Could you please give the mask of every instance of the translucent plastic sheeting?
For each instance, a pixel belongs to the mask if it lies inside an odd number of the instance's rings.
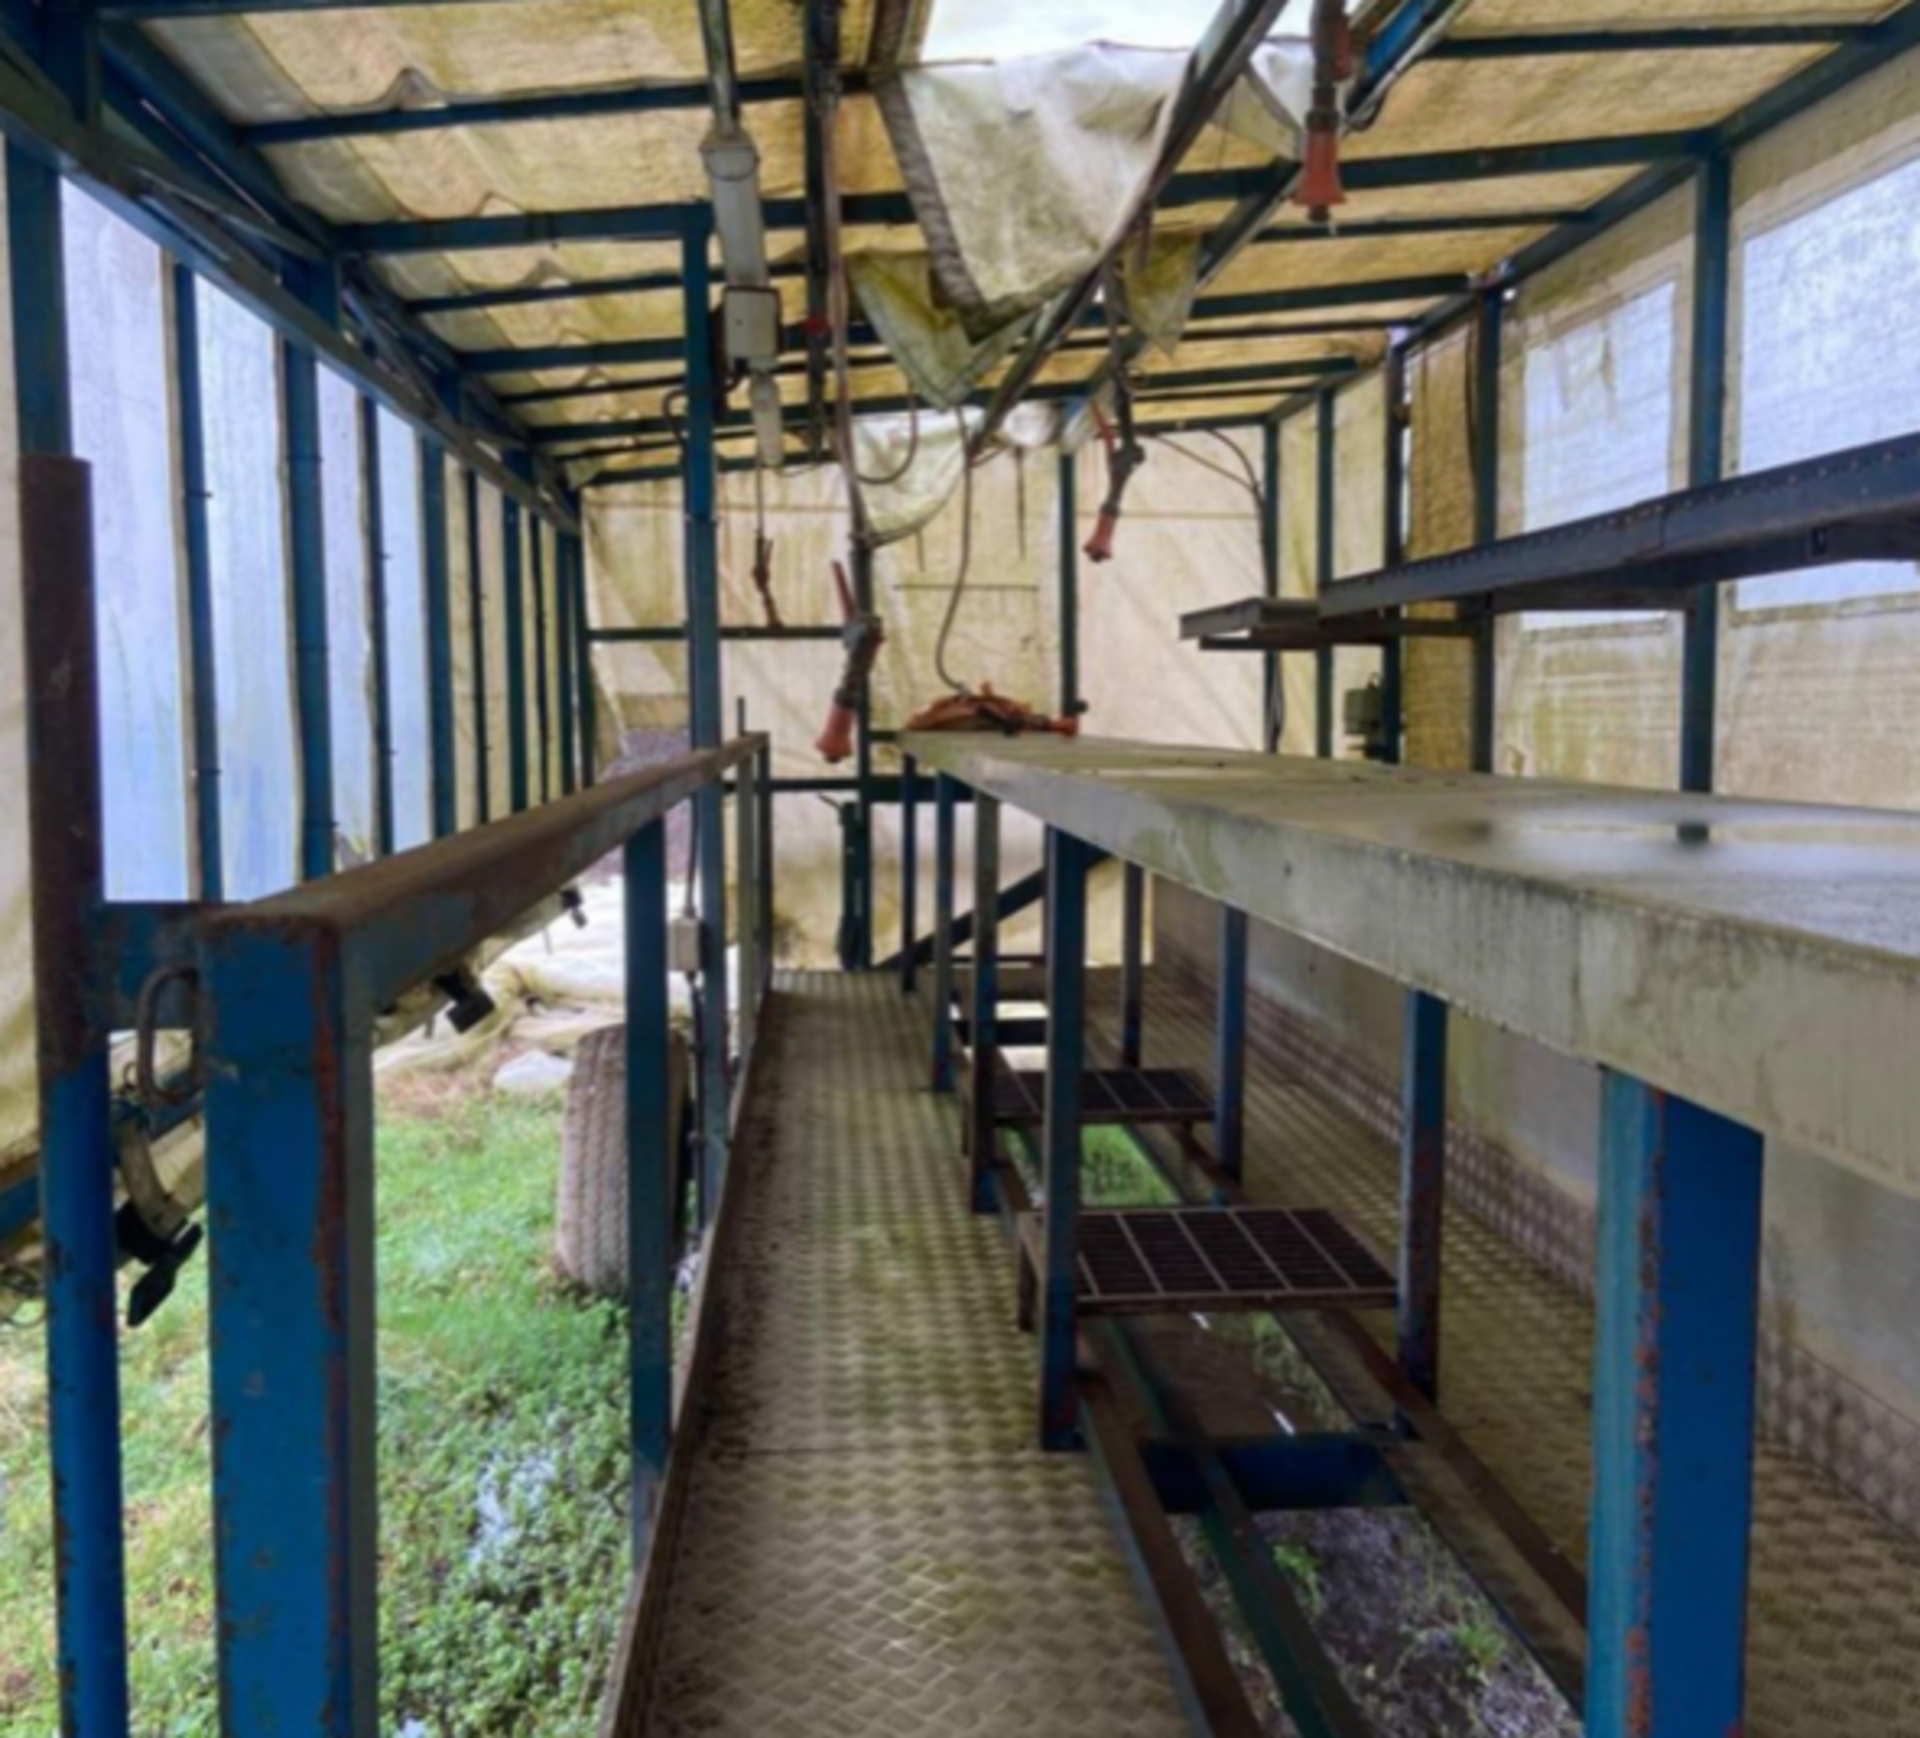
[[[9,793],[8,806],[15,823],[0,828],[0,1177],[7,1175],[10,1157],[33,1143],[37,1122],[28,829],[25,820],[28,761],[26,734],[27,676],[22,635],[20,550],[15,466],[18,454],[12,348],[6,309],[0,309],[0,374],[0,789]],[[5,226],[0,224],[0,265],[6,261]],[[4,159],[0,153],[0,192],[4,189]]]
[[[364,861],[376,854],[375,751],[373,724],[374,678],[359,394],[345,379],[322,366],[319,373],[319,408],[328,623],[329,706],[331,720],[335,817],[343,859]]]
[[[480,569],[479,593],[482,608],[487,731],[488,817],[495,820],[512,812],[504,521],[502,496],[491,484],[480,482],[476,491]]]
[[[855,462],[869,525],[879,542],[893,542],[926,526],[959,491],[967,458],[967,441],[981,424],[983,414],[975,409],[949,413],[929,411],[855,418],[853,425]]]
[[[958,313],[947,303],[935,284],[927,254],[884,252],[850,256],[846,267],[859,304],[917,393],[930,407],[955,407],[1017,343],[1028,326],[1014,319],[981,338],[971,337]]]
[[[478,694],[475,652],[476,613],[473,607],[473,574],[469,538],[467,473],[464,468],[444,459],[447,515],[448,609],[450,626],[456,823],[461,830],[478,822],[480,809],[476,719]]]
[[[1375,373],[1338,392],[1334,398],[1334,476],[1333,573],[1336,580],[1379,569],[1384,564],[1386,552],[1385,492],[1386,488],[1387,402],[1384,378]],[[1344,694],[1374,682],[1382,672],[1382,652],[1365,647],[1340,647],[1335,650],[1335,706],[1342,708]],[[1345,735],[1340,710],[1335,711],[1335,751],[1345,756],[1359,753],[1360,745]]]
[[[1318,590],[1318,419],[1312,409],[1292,416],[1282,427],[1280,439],[1281,500],[1281,593],[1283,597],[1311,598]],[[1280,746],[1283,753],[1313,754],[1316,736],[1314,661],[1310,656],[1281,656],[1283,676],[1284,728]]]
[[[432,836],[432,763],[425,583],[422,537],[419,436],[401,419],[382,407],[375,417],[381,487],[383,576],[395,848],[403,850],[424,842]]]
[[[1408,520],[1409,556],[1415,558],[1450,553],[1470,545],[1474,531],[1470,378],[1473,347],[1470,332],[1460,331],[1414,352],[1409,371],[1410,414]],[[1466,642],[1415,638],[1405,645],[1405,758],[1410,765],[1438,768],[1466,768],[1470,759],[1469,737],[1471,664]],[[1451,606],[1440,605],[1416,613],[1451,615]]]
[[[170,269],[158,247],[68,183],[63,192],[75,451],[92,465],[108,894],[115,898],[180,899],[192,891],[188,780],[189,712],[184,588],[177,540],[167,278]]]
[[[292,641],[282,481],[282,428],[275,339],[265,324],[213,286],[199,285],[200,350],[208,491],[208,533],[221,752],[220,786],[226,899],[247,900],[284,888],[297,879],[299,827],[299,767],[292,693]]]

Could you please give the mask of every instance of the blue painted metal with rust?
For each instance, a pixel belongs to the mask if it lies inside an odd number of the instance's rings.
[[[1281,594],[1282,562],[1281,535],[1281,433],[1278,424],[1270,419],[1262,425],[1260,516],[1260,533],[1262,572],[1262,596],[1276,600]],[[1262,668],[1262,742],[1267,753],[1279,752],[1282,720],[1281,655],[1271,649],[1260,653]]]
[[[66,1738],[121,1738],[129,1729],[114,1184],[108,1041],[94,959],[105,885],[92,514],[86,466],[67,457],[65,318],[58,185],[9,147],[9,211],[16,380],[21,383],[20,536],[24,668],[33,676],[27,707],[40,1128],[39,1202],[44,1245],[45,1315],[61,1721]]]
[[[724,703],[720,624],[713,321],[708,222],[702,220],[682,241],[687,379],[684,501],[686,518],[685,571],[692,745],[698,749],[718,745],[723,735]],[[702,990],[698,1038],[702,1212],[710,1220],[718,1205],[729,1149],[726,860],[724,794],[715,786],[695,798],[701,938]]]
[[[1585,1729],[1591,1738],[1694,1738],[1742,1731],[1764,1145],[1760,1134],[1626,1075],[1603,1074],[1594,1418],[1594,1487],[1590,1546],[1589,1659]]]
[[[1335,395],[1329,390],[1316,394],[1315,486],[1316,496],[1315,543],[1315,594],[1323,597],[1333,582],[1335,571],[1335,517],[1337,509],[1337,419]],[[1324,645],[1315,650],[1315,754],[1324,759],[1335,755],[1337,698],[1334,648]]]
[[[1406,489],[1407,425],[1406,354],[1401,345],[1390,345],[1381,366],[1386,400],[1383,520],[1383,566],[1392,569],[1404,561],[1406,549]],[[1405,674],[1407,650],[1403,642],[1389,641],[1381,653],[1381,762],[1398,766],[1403,756],[1405,713]]]
[[[1042,1188],[1040,1274],[1040,1439],[1042,1448],[1058,1452],[1080,1444],[1077,1381],[1077,1244],[1081,1194],[1083,1077],[1086,1057],[1085,963],[1087,942],[1087,876],[1094,853],[1085,842],[1051,827],[1046,834],[1046,940],[1048,1004],[1045,1101],[1041,1156]]]
[[[556,529],[554,544],[555,570],[553,584],[555,615],[553,626],[557,685],[556,702],[560,793],[568,796],[579,788],[579,715],[575,660],[576,628],[575,599],[572,572],[572,540],[566,532]]]
[[[1122,1066],[1138,1068],[1141,1064],[1143,1045],[1146,872],[1139,864],[1129,861],[1123,864],[1122,913],[1121,1011],[1119,1057]]]
[[[1498,540],[1499,506],[1501,357],[1504,325],[1504,291],[1496,287],[1480,293],[1477,304],[1470,396],[1472,407],[1473,524],[1475,544],[1484,546]],[[1492,772],[1494,759],[1496,703],[1496,645],[1494,617],[1482,614],[1472,641],[1473,678],[1471,699],[1470,762],[1473,771]]]
[[[190,269],[176,264],[171,270],[171,316],[183,561],[188,629],[197,882],[202,898],[218,901],[224,894],[223,823],[221,802],[218,697],[208,515],[209,495],[206,460],[197,281]]]
[[[1229,906],[1219,907],[1219,947],[1216,991],[1214,1157],[1222,1172],[1236,1180],[1242,1175],[1244,1154],[1249,921],[1245,912]]]
[[[282,397],[287,551],[295,659],[294,677],[300,787],[300,878],[314,880],[334,872],[336,865],[328,623],[317,361],[307,347],[284,338],[279,345]],[[329,271],[314,270],[292,287],[316,313],[337,315],[338,289]]]
[[[902,756],[901,815],[901,922],[900,977],[902,994],[911,995],[916,989],[918,950],[919,839],[918,776],[914,757]]]
[[[569,534],[571,580],[574,598],[574,626],[573,654],[576,664],[576,683],[579,718],[579,782],[582,788],[592,785],[597,778],[598,712],[592,660],[592,633],[588,603],[585,548],[581,538]]]
[[[1688,482],[1692,488],[1719,482],[1723,476],[1728,365],[1733,196],[1731,159],[1724,151],[1706,158],[1696,172]],[[1680,782],[1683,791],[1710,792],[1714,787],[1720,617],[1720,587],[1708,583],[1690,594],[1684,619],[1682,674]]]
[[[463,468],[461,475],[464,495],[468,565],[469,627],[474,732],[475,818],[481,824],[492,818],[490,761],[494,746],[490,741],[487,669],[486,592],[482,558],[479,478],[471,468]]]
[[[1078,524],[1077,456],[1063,452],[1058,459],[1058,550],[1059,714],[1063,719],[1077,716],[1081,710],[1079,605],[1080,595]]]
[[[529,549],[532,609],[534,676],[533,712],[535,725],[534,737],[537,748],[537,784],[540,801],[550,801],[556,793],[552,787],[553,747],[552,698],[549,691],[548,638],[550,631],[548,607],[549,591],[544,524],[537,518],[530,521]]]
[[[432,833],[437,838],[449,836],[458,829],[456,729],[446,452],[437,440],[421,434],[418,438],[423,584],[425,595],[431,769]]]
[[[934,783],[935,822],[933,939],[934,987],[931,1078],[933,1091],[944,1092],[952,1090],[954,1073],[954,924],[956,901],[956,785],[950,774],[938,773]]]
[[[1429,1400],[1437,1398],[1440,1345],[1441,1279],[1446,1160],[1448,1007],[1441,999],[1417,990],[1407,992],[1404,1015],[1400,1184],[1399,1300],[1397,1326],[1397,1354],[1403,1374]]]
[[[520,504],[504,494],[500,499],[503,518],[505,643],[510,805],[511,812],[519,813],[530,805],[529,712],[526,659],[526,610]]]
[[[997,1013],[999,994],[999,931],[1000,801],[983,790],[974,791],[974,830],[972,968],[970,977],[968,1107],[969,1205],[974,1212],[994,1212],[998,1196],[994,1173],[998,1152],[994,1101],[998,1056]]]
[[[670,1023],[666,823],[658,820],[638,831],[624,847],[625,1078],[631,1466],[628,1513],[635,1568],[644,1561],[672,1440],[673,1410],[672,1306],[674,1285],[673,1196],[681,1172],[673,1149],[669,1067]]]
[[[359,436],[357,455],[361,466],[371,672],[375,837],[376,855],[391,855],[395,849],[396,829],[392,675],[390,650],[388,564],[380,423],[377,404],[363,395],[357,401]]]

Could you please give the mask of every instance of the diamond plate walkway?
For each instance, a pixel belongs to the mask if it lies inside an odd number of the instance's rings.
[[[1920,1548],[1804,1463],[1763,1440],[1756,1458],[1747,1733],[1753,1738],[1913,1738],[1920,1733]],[[1446,1214],[1441,1400],[1445,1415],[1559,1547],[1584,1564],[1591,1460],[1592,1309],[1586,1300],[1477,1219],[1456,1208]],[[1249,1054],[1245,1184],[1254,1202],[1330,1207],[1385,1248],[1397,1235],[1397,1156],[1392,1144],[1308,1083],[1283,1055],[1256,1041]],[[1144,1050],[1152,1064],[1208,1067],[1213,1018],[1204,992],[1156,971],[1149,974]],[[1103,973],[1088,994],[1095,1042],[1114,1043],[1114,985]],[[1388,1343],[1392,1319],[1373,1311],[1363,1318]]]
[[[855,1738],[868,1733],[1169,1738],[1188,1729],[1085,1459],[1042,1455],[1034,1446],[1037,1377],[1032,1344],[1015,1328],[1013,1255],[997,1223],[966,1214],[955,1112],[927,1089],[924,1008],[903,1000],[892,979],[818,975],[786,979],[767,1029],[731,1186],[747,1190],[729,1267],[721,1350],[673,1573],[647,1731],[705,1738]]]

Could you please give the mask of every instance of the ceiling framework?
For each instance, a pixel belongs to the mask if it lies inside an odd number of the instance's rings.
[[[214,274],[297,328],[313,319],[283,287],[302,253],[341,273],[344,314],[328,341],[392,403],[433,419],[458,449],[532,487],[569,446],[600,454],[602,482],[647,463],[668,395],[685,375],[679,247],[707,219],[698,147],[711,94],[697,0],[623,11],[556,0],[107,0],[98,7],[101,89],[114,124],[69,122],[67,162],[155,228],[157,202],[123,141],[134,136],[178,176],[166,239],[184,230]],[[1571,0],[1541,0],[1503,28],[1505,8],[1466,0],[1379,0],[1363,8],[1338,222],[1313,226],[1291,201],[1298,166],[1259,159],[1212,124],[1213,110],[1275,6],[1222,7],[1145,202],[1156,230],[1199,238],[1203,280],[1186,336],[1167,353],[1130,341],[1123,357],[1145,427],[1185,425],[1264,393],[1263,421],[1463,317],[1489,289],[1517,281],[1679,185],[1709,161],[1920,41],[1920,5],[1821,4],[1818,18],[1728,0],[1703,22],[1596,30]],[[822,92],[839,104],[832,146],[847,250],[919,251],[923,240],[871,93],[893,56],[911,60],[921,8],[896,0],[732,1],[735,95],[759,145],[772,272],[785,318],[780,384],[804,451],[817,451],[831,389],[824,337]],[[984,383],[980,401],[995,421],[1022,399],[1065,399],[1098,388],[1114,364],[1090,275]],[[847,376],[856,411],[895,406],[901,383],[856,309]],[[9,72],[0,101],[40,131],[52,99]]]

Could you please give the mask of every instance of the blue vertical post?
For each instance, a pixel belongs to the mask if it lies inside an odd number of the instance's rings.
[[[915,992],[917,979],[918,869],[918,835],[919,819],[917,763],[912,755],[903,755],[901,793],[901,991],[909,996]]]
[[[1248,919],[1245,912],[1224,904],[1220,910],[1220,932],[1216,1005],[1216,1095],[1214,1125],[1215,1161],[1226,1176],[1238,1179],[1243,1171],[1245,1110],[1245,1066],[1247,1023]]]
[[[472,666],[477,820],[482,824],[491,819],[491,799],[489,703],[487,673],[486,588],[483,568],[479,480],[471,468],[463,470],[468,556],[469,618],[470,653]]]
[[[760,807],[757,841],[761,856],[757,891],[761,902],[762,974],[759,992],[763,998],[772,990],[775,949],[776,878],[774,820],[775,809],[774,768],[772,744],[770,739],[760,751],[756,789]]]
[[[1701,488],[1719,481],[1723,475],[1728,360],[1732,214],[1732,164],[1725,152],[1710,155],[1697,166],[1688,471],[1689,487]],[[1720,609],[1718,585],[1706,584],[1690,593],[1684,619],[1680,775],[1682,790],[1708,793],[1714,788]]]
[[[1262,425],[1260,535],[1264,597],[1271,600],[1281,596],[1281,430],[1271,418]],[[1262,681],[1262,743],[1267,753],[1279,753],[1283,716],[1281,684],[1283,672],[1280,653],[1269,649],[1261,653]]]
[[[215,650],[203,397],[198,319],[197,281],[189,268],[177,264],[171,270],[171,307],[192,718],[193,781],[199,892],[203,900],[218,901],[224,897],[223,824],[220,789],[217,660]]]
[[[371,657],[376,853],[381,856],[391,855],[395,849],[396,825],[391,656],[389,651],[386,514],[381,453],[381,428],[377,404],[362,394],[357,401],[359,430],[358,459],[361,464]]]
[[[1493,543],[1499,535],[1499,477],[1501,434],[1501,364],[1504,322],[1504,290],[1496,287],[1481,291],[1477,305],[1472,370],[1474,539],[1477,546]],[[1470,761],[1472,770],[1491,773],[1494,763],[1496,703],[1496,623],[1490,612],[1479,616],[1472,643],[1473,676],[1471,698]]]
[[[575,596],[572,578],[572,538],[567,532],[557,530],[554,543],[555,571],[554,580],[555,619],[554,626],[558,690],[557,699],[561,795],[570,795],[579,789],[579,718],[574,646],[576,633]]]
[[[571,576],[575,600],[573,653],[576,661],[579,717],[580,781],[583,787],[591,786],[597,779],[598,724],[597,701],[593,668],[590,614],[588,604],[585,541],[580,538],[571,538]]]
[[[873,685],[870,679],[859,688],[856,711],[855,760],[855,798],[842,812],[850,824],[848,841],[849,894],[847,915],[847,969],[866,970],[873,964],[874,900],[874,834],[872,701]],[[849,564],[857,610],[870,615],[876,608],[874,582],[874,543],[862,524],[857,523],[849,547]]]
[[[1764,1143],[1760,1134],[1633,1078],[1610,1072],[1603,1077],[1597,1332],[1594,1392],[1595,1471],[1591,1526],[1587,1732],[1595,1738],[1685,1738],[1742,1731]]]
[[[1124,1067],[1138,1068],[1141,1064],[1143,1041],[1145,903],[1145,870],[1130,860],[1123,867],[1120,1061]]]
[[[1390,344],[1382,366],[1386,401],[1383,524],[1383,566],[1399,566],[1406,558],[1406,358],[1403,348]],[[1388,765],[1399,765],[1404,755],[1406,642],[1390,638],[1381,653],[1381,760]],[[1389,620],[1399,620],[1402,611],[1388,611]]]
[[[674,1203],[679,1170],[672,1147],[669,1066],[670,1035],[667,853],[665,821],[654,821],[635,834],[624,847],[625,969],[626,973],[625,1080],[631,1458],[629,1508],[632,1555],[636,1570],[645,1559],[672,1438],[673,1380],[672,1308]]]
[[[336,866],[328,624],[317,362],[311,350],[284,338],[279,345],[282,383],[288,557],[295,646],[295,691],[301,794],[300,871],[302,879],[316,879],[332,873]],[[319,312],[337,312],[337,288],[322,268],[315,268],[300,287],[303,298]]]
[[[1059,670],[1059,716],[1064,719],[1077,716],[1083,707],[1080,692],[1079,563],[1077,488],[1077,455],[1063,451],[1058,458]]]
[[[65,332],[57,182],[15,147],[8,147],[14,342],[23,450],[19,483],[24,668],[28,681],[29,808],[40,1135],[40,1211],[45,1250],[45,1317],[61,1728],[67,1738],[121,1738],[129,1729],[120,1395],[117,1350],[115,1202],[108,1041],[87,966],[106,889],[92,521],[87,466],[66,457]]]
[[[953,934],[956,900],[956,785],[951,776],[943,772],[936,775],[934,791],[935,805],[934,893],[933,931],[934,995],[932,1042],[932,1086],[935,1091],[951,1091],[953,1079],[955,976]]]
[[[997,1030],[998,984],[998,911],[1000,802],[978,788],[974,791],[973,964],[969,1007],[970,1049],[968,1125],[969,1199],[972,1211],[991,1212],[996,1205],[995,1165],[998,1157],[995,1106],[998,1063]]]
[[[548,582],[544,528],[537,515],[529,520],[530,536],[532,613],[535,678],[534,708],[538,754],[538,789],[541,801],[551,800],[554,794],[552,787],[552,716],[549,686],[548,637]]]
[[[694,224],[683,241],[687,383],[684,448],[686,535],[685,560],[692,743],[696,749],[718,746],[724,729],[718,554],[716,416],[708,225]],[[726,862],[724,795],[717,781],[694,798],[698,846],[703,990],[699,1039],[703,1204],[709,1216],[716,1209],[726,1166],[729,1137]]]
[[[1448,1007],[1441,999],[1414,989],[1407,993],[1403,1045],[1399,1274],[1397,1350],[1402,1373],[1429,1399],[1437,1398],[1440,1343],[1440,1289],[1445,1189]]]
[[[1318,597],[1326,594],[1335,577],[1335,542],[1337,431],[1336,399],[1332,390],[1323,390],[1316,396],[1316,534],[1315,587]],[[1322,644],[1315,653],[1316,709],[1316,754],[1323,759],[1334,757],[1336,740],[1336,673],[1334,648]]]
[[[428,656],[433,834],[438,839],[457,831],[457,789],[448,505],[445,452],[437,441],[423,435],[418,438],[419,488]]]
[[[1076,1382],[1077,1298],[1077,1249],[1081,1188],[1083,1071],[1085,1063],[1085,961],[1087,938],[1087,878],[1092,852],[1085,842],[1050,827],[1046,842],[1046,940],[1048,1003],[1046,1081],[1042,1152],[1041,1394],[1041,1446],[1048,1450],[1071,1449],[1079,1443]]]
[[[510,806],[513,813],[524,811],[530,803],[529,760],[529,720],[526,672],[526,617],[519,502],[502,492],[504,571],[505,653],[507,662],[508,736]]]
[[[366,1738],[377,1729],[377,1483],[375,1465],[372,1053],[367,1019],[350,1016],[340,937],[325,924],[283,920],[253,928],[238,911],[203,930],[199,962],[212,1013],[206,1111],[214,1521],[222,1731],[239,1737],[288,1731]]]

